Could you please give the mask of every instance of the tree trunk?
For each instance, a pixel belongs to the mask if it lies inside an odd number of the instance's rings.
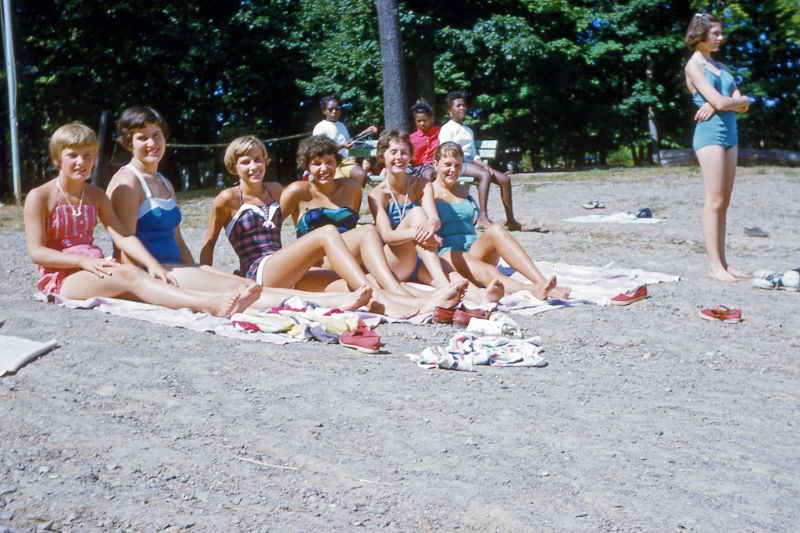
[[[396,128],[408,131],[410,123],[409,114],[407,107],[406,88],[402,49],[402,38],[400,34],[397,0],[376,0],[382,62],[384,109],[384,120],[386,128]]]

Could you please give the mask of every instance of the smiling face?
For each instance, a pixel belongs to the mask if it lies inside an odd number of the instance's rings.
[[[61,152],[59,159],[55,164],[59,169],[59,175],[68,178],[69,180],[82,181],[88,179],[91,174],[95,162],[96,152],[96,145],[84,145],[82,146],[67,146]]]
[[[453,101],[448,110],[451,119],[459,123],[463,123],[465,119],[467,111],[467,106],[465,100],[462,98],[458,98]]]
[[[444,154],[436,162],[437,179],[448,185],[456,184],[461,173],[463,162],[462,158],[454,154]]]
[[[252,183],[259,183],[263,181],[268,163],[264,153],[259,147],[254,147],[246,153],[238,157],[235,165],[236,174],[240,181]]]
[[[163,156],[166,143],[164,135],[161,129],[158,125],[151,123],[146,123],[144,127],[135,129],[131,137],[131,149],[133,157],[145,165],[157,165]]]
[[[337,122],[341,115],[341,103],[337,100],[328,100],[323,110],[323,114],[326,120],[333,122]]]
[[[411,160],[411,148],[405,143],[392,140],[389,142],[389,146],[385,151],[383,155],[385,168],[391,173],[394,174],[405,173]]]
[[[308,171],[310,174],[310,180],[316,183],[325,183],[333,181],[336,169],[338,165],[336,156],[332,154],[322,154],[311,158],[308,164]]]

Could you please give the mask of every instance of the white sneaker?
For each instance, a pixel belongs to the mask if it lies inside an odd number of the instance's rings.
[[[800,272],[797,270],[789,270],[782,274],[782,285],[785,290],[796,291],[800,291]]]

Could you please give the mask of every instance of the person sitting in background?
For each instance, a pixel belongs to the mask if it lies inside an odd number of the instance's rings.
[[[412,173],[431,182],[435,177],[434,158],[439,142],[440,127],[434,125],[434,113],[432,107],[423,99],[419,99],[411,108],[417,130],[411,133],[409,137],[413,147],[413,162]]]
[[[506,228],[512,231],[521,229],[521,224],[514,218],[511,185],[510,178],[505,174],[492,168],[478,157],[473,130],[468,126],[464,124],[468,109],[465,93],[458,91],[449,92],[446,99],[450,120],[441,127],[439,134],[439,143],[455,142],[461,146],[464,154],[463,167],[462,171],[464,176],[473,177],[480,180],[478,185],[480,214],[478,222],[479,227],[489,226],[491,222],[488,217],[488,197],[490,184],[495,183],[500,187],[502,200],[506,215]]]
[[[367,174],[356,162],[354,158],[349,157],[349,149],[353,147],[354,143],[345,124],[339,120],[341,116],[341,100],[338,95],[327,95],[320,99],[320,106],[324,119],[316,124],[311,135],[324,135],[335,142],[342,160],[337,168],[335,178],[353,178],[363,187],[366,182]],[[359,133],[356,137],[360,137],[377,133],[378,129],[374,126],[370,126]]]

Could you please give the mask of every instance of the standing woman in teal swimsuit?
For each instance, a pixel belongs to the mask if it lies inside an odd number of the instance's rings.
[[[696,125],[693,138],[693,147],[700,165],[704,183],[704,203],[702,221],[706,249],[709,259],[708,277],[716,280],[732,282],[750,278],[728,266],[725,254],[726,217],[735,178],[738,150],[738,137],[735,113],[748,111],[749,99],[741,95],[730,73],[725,66],[711,59],[712,53],[717,52],[723,41],[721,21],[711,15],[698,13],[693,16],[686,33],[686,45],[693,52],[685,67],[686,84],[698,109],[695,115]]]

